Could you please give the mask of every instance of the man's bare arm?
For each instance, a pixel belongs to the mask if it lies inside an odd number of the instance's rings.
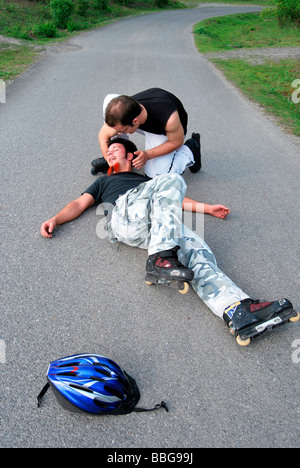
[[[137,169],[141,169],[145,165],[148,160],[171,153],[183,145],[184,141],[184,130],[180,121],[178,111],[175,111],[170,117],[168,121],[165,129],[168,140],[160,145],[154,148],[150,149],[146,151],[138,151],[135,153],[139,156],[133,161],[133,166]]]
[[[196,213],[200,213],[209,214],[212,216],[217,217],[223,219],[225,219],[230,212],[230,209],[223,205],[218,204],[214,205],[209,204],[201,203],[195,200],[185,197],[183,201],[183,210]]]
[[[109,127],[105,122],[99,132],[98,138],[102,154],[105,159],[107,154],[108,147],[107,143],[109,139],[116,135],[117,135],[117,131],[113,128]]]
[[[92,206],[95,202],[94,198],[89,194],[85,193],[78,198],[74,200],[67,205],[57,214],[48,220],[41,224],[41,234],[45,237],[51,238],[56,225],[57,226],[73,220],[81,215],[88,207]]]

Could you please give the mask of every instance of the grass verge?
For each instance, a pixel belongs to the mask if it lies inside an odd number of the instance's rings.
[[[7,81],[11,81],[24,71],[37,60],[38,56],[38,52],[31,46],[26,45],[8,44],[0,44],[0,79]]]
[[[251,57],[243,60],[244,50],[253,48],[292,47],[300,46],[300,29],[290,24],[280,27],[276,19],[271,17],[262,17],[258,14],[245,14],[243,15],[236,15],[206,20],[196,25],[194,29],[196,46],[201,53],[225,52],[224,56],[220,58],[209,57],[229,80],[241,89],[248,98],[253,100],[263,107],[266,112],[276,117],[285,129],[300,137],[300,59],[269,59],[266,51],[259,61],[251,61]],[[240,50],[241,58],[226,58],[226,50]]]
[[[300,137],[300,105],[298,95],[300,98],[300,62],[296,60],[280,60],[276,62],[269,60],[262,64],[253,64],[240,59],[226,60],[214,59],[213,61],[229,80],[239,87],[247,97],[253,100],[263,107],[268,113],[274,115],[283,126],[294,134]],[[299,78],[299,85],[295,82]],[[299,87],[299,93],[296,91]]]
[[[240,14],[208,19],[199,23],[194,27],[195,41],[198,50],[203,53],[216,52],[235,49],[265,47],[275,47],[300,46],[300,28],[290,24],[280,27],[276,19],[268,16],[264,17],[259,13],[251,13],[247,14]]]

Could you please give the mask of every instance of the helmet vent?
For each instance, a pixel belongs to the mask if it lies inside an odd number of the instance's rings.
[[[75,384],[70,384],[69,386],[76,389],[86,391],[84,392],[90,393],[94,393],[93,390],[90,389],[84,386],[79,385]]]
[[[95,399],[93,400],[96,406],[97,406],[104,409],[111,409],[111,405],[101,401],[101,400],[97,398],[93,398]]]
[[[106,376],[111,377],[111,373],[108,371],[102,368],[95,368],[96,371]]]
[[[93,380],[98,381],[104,383],[106,382],[106,380],[99,377],[93,376],[91,376],[90,379]]]
[[[108,392],[115,396],[121,400],[125,399],[124,398],[124,396],[122,392],[117,389],[113,387],[108,385],[104,385],[104,389]]]
[[[79,362],[69,362],[67,363],[61,364],[58,366],[59,368],[66,367],[75,367],[79,365],[81,363]]]
[[[61,372],[56,375],[58,376],[68,376],[75,377],[79,374],[76,372]]]

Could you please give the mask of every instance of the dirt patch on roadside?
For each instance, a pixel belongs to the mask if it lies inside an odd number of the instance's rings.
[[[6,43],[8,47],[16,45],[25,45],[33,48],[36,52],[44,55],[47,54],[56,54],[69,52],[73,52],[82,48],[71,43],[71,41],[69,40],[62,42],[56,42],[48,45],[48,44],[41,45],[36,43],[14,38],[0,35],[0,44],[5,47]]]
[[[23,73],[46,56],[56,54],[70,53],[75,52],[81,49],[81,47],[71,43],[71,39],[61,42],[54,42],[47,44],[36,43],[33,39],[33,41],[18,39],[6,36],[0,35],[0,53],[7,51],[11,54],[15,53],[17,57],[21,56],[24,60],[20,62],[16,59],[14,66],[14,72],[10,73],[10,77],[5,79],[6,85],[9,86],[19,75]]]
[[[0,36],[0,44],[5,43],[9,44],[13,44],[22,45],[24,42],[20,40],[13,38],[1,35]]]
[[[295,59],[300,58],[300,47],[279,47],[275,48],[263,48],[247,49],[242,48],[230,50],[222,52],[210,53],[205,54],[205,57],[209,58],[228,59],[241,59],[246,60],[254,64],[263,64],[266,60],[270,60],[277,61],[283,59]]]

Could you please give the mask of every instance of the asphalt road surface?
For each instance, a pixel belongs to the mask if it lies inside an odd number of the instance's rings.
[[[191,32],[193,24],[204,18],[238,12],[254,11],[255,7],[220,6],[156,13],[129,18],[77,36],[34,66],[8,87],[6,104],[1,104],[0,115],[1,146],[1,255],[2,286],[0,344],[1,348],[0,376],[0,446],[6,447],[188,448],[209,447],[299,447],[300,434],[299,381],[299,354],[300,324],[288,324],[273,331],[246,348],[239,347],[222,320],[214,316],[192,290],[185,296],[168,287],[151,287],[144,284],[147,252],[122,245],[112,246],[101,234],[103,216],[94,206],[80,218],[57,229],[54,239],[41,238],[39,225],[77,196],[95,180],[90,171],[90,161],[99,155],[97,136],[102,122],[102,100],[109,91],[132,94],[153,86],[166,88],[180,97],[189,113],[189,132],[198,131],[202,134],[203,170],[197,174],[185,173],[189,196],[205,202],[226,204],[232,210],[226,221],[207,216],[204,223],[205,239],[214,251],[220,266],[250,297],[271,300],[287,297],[300,309],[299,261],[299,144],[246,99],[195,49]],[[165,399],[171,410],[102,418],[72,414],[61,408],[52,392],[48,392],[41,407],[37,409],[36,398],[45,382],[49,361],[81,352],[98,353],[110,357],[136,379],[141,393],[140,406],[151,407]],[[200,229],[202,218],[197,218],[194,229]],[[141,146],[143,141],[133,138]]]

